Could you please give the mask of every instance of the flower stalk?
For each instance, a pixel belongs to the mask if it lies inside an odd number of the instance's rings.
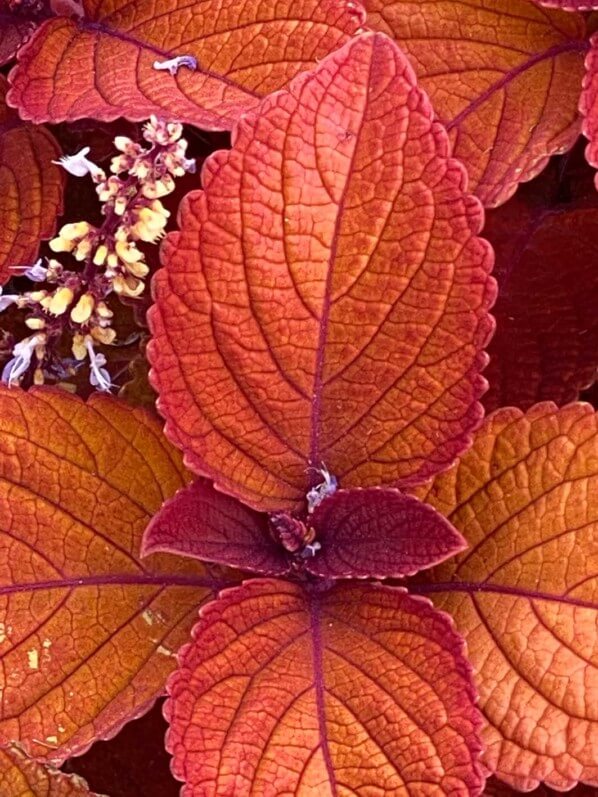
[[[28,379],[37,385],[63,379],[87,362],[90,384],[97,390],[110,391],[112,384],[106,365],[106,355],[95,350],[97,346],[112,346],[118,335],[112,325],[114,314],[107,301],[114,293],[118,298],[136,299],[143,294],[149,269],[138,243],[157,243],[162,238],[170,215],[160,200],[174,191],[176,178],[195,171],[195,160],[186,157],[187,141],[182,137],[183,129],[180,123],[163,121],[152,116],[143,129],[144,144],[119,135],[114,141],[118,154],[111,160],[109,176],[88,157],[90,151],[88,146],[74,155],[62,157],[57,164],[76,177],[90,176],[95,185],[104,221],[97,227],[84,220],[65,224],[48,244],[56,255],[69,255],[77,262],[71,269],[55,258],[42,259],[20,272],[35,284],[33,289],[20,294],[0,295],[0,312],[13,305],[28,312],[24,323],[33,334],[16,343],[12,350],[12,357],[2,369],[1,380],[10,385],[21,384]],[[73,358],[60,356],[66,340]]]

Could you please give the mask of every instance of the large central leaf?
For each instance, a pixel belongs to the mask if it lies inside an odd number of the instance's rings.
[[[204,191],[190,194],[180,210],[181,231],[170,236],[164,250],[165,266],[154,282],[156,304],[151,314],[153,377],[171,437],[184,449],[190,466],[257,508],[284,508],[298,504],[323,462],[345,487],[412,482],[443,469],[467,445],[469,434],[480,418],[481,370],[492,323],[487,312],[494,296],[489,245],[476,236],[483,220],[478,202],[464,192],[464,169],[449,157],[449,142],[405,58],[387,36],[369,33],[354,40],[293,82],[290,88],[264,100],[257,113],[246,116],[235,131],[232,152],[218,152],[207,161],[203,173]]]

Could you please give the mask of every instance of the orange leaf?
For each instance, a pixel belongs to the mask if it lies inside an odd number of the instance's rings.
[[[435,479],[425,499],[447,516],[468,541],[470,549],[426,574],[437,583],[416,587],[433,597],[436,606],[451,613],[466,640],[480,695],[480,707],[487,721],[483,736],[486,747],[483,760],[488,770],[519,789],[530,790],[541,782],[563,791],[581,780],[598,785],[598,647],[596,643],[598,588],[598,419],[590,405],[574,404],[560,410],[545,402],[524,413],[512,408],[491,415],[476,437],[472,448],[451,471]]]
[[[2,703],[0,714],[0,735],[3,741],[19,740],[31,754],[56,762],[83,751],[94,739],[112,736],[126,721],[146,711],[162,691],[166,677],[174,666],[174,653],[187,637],[200,602],[212,593],[216,579],[206,569],[185,559],[163,556],[141,561],[137,557],[142,533],[152,515],[187,479],[178,456],[162,437],[159,424],[142,410],[136,410],[108,397],[94,396],[87,404],[59,390],[37,390],[29,393],[1,388],[0,393],[0,643]]]
[[[55,229],[57,216],[62,210],[62,194],[63,180],[58,167],[50,162],[61,155],[57,142],[46,129],[23,123],[15,112],[6,107],[5,100],[8,85],[5,78],[0,74],[0,219],[0,287],[11,277],[10,266],[31,264],[37,254],[40,240],[51,237]]]
[[[193,634],[193,642],[180,652],[180,668],[170,679],[165,714],[170,723],[166,746],[173,755],[174,776],[187,781],[182,794],[241,797],[286,795],[298,797],[359,794],[418,795],[480,795],[483,783],[477,762],[479,720],[462,643],[446,616],[434,610],[427,601],[409,596],[403,590],[371,585],[347,585],[328,591],[309,590],[284,581],[255,580],[228,591],[205,608]]]
[[[511,196],[519,183],[530,179],[541,171],[550,156],[568,150],[577,138],[580,128],[577,110],[584,68],[583,62],[587,44],[583,17],[578,14],[542,9],[524,0],[364,0],[368,15],[368,25],[394,36],[412,63],[421,85],[429,94],[438,116],[448,129],[454,153],[467,167],[472,188],[487,207],[499,205]]]
[[[229,129],[241,112],[256,105],[260,97],[284,85],[288,80],[349,39],[363,23],[364,15],[357,3],[346,0],[279,0],[265,3],[261,0],[237,0],[225,3],[215,0],[169,0],[167,10],[153,0],[82,0],[83,19],[59,18],[47,21],[19,53],[19,62],[10,77],[13,88],[9,98],[26,120],[55,122],[90,117],[106,121],[122,116],[138,121],[155,112],[208,129]],[[169,72],[170,59],[187,56],[187,61],[177,69],[176,61]]]
[[[477,235],[482,219],[478,202],[463,192],[463,167],[448,157],[448,140],[395,43],[379,33],[359,36],[261,105],[258,113],[245,116],[234,133],[233,150],[219,152],[206,161],[203,174],[205,191],[190,193],[180,207],[180,232],[170,235],[163,250],[165,267],[154,280],[155,304],[149,317],[154,337],[148,348],[161,410],[167,418],[167,432],[184,451],[191,467],[258,509],[299,507],[307,488],[322,479],[315,471],[324,464],[344,487],[414,482],[445,468],[468,443],[470,430],[480,421],[481,367],[492,324],[487,312],[494,298],[491,250]]]
[[[5,797],[100,797],[90,792],[85,781],[78,777],[65,774],[45,766],[29,758],[15,746],[0,748],[0,793]]]

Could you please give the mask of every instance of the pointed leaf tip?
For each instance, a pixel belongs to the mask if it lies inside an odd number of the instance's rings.
[[[148,352],[168,435],[184,450],[190,466],[257,510],[298,510],[312,484],[313,469],[325,466],[345,488],[386,484],[405,486],[446,468],[466,446],[482,415],[484,348],[493,328],[488,312],[495,294],[490,246],[477,236],[483,220],[479,202],[463,192],[466,179],[462,166],[449,157],[449,141],[424,93],[417,88],[412,69],[395,44],[383,34],[361,34],[280,92],[265,99],[257,112],[245,116],[236,129],[232,151],[215,153],[204,165],[203,191],[190,194],[180,209],[180,231],[165,240],[162,269],[153,282],[156,302],[149,315],[153,336]]]
[[[182,794],[286,795],[293,796],[384,793],[396,795],[421,794],[420,784],[426,783],[426,794],[480,795],[484,781],[478,765],[480,719],[462,641],[447,616],[434,610],[428,601],[409,596],[403,590],[359,584],[338,586],[326,592],[308,591],[299,585],[273,580],[254,580],[222,594],[219,599],[203,609],[191,643],[180,653],[180,669],[170,677],[165,714],[170,724],[166,744],[173,757],[173,774],[186,783]]]

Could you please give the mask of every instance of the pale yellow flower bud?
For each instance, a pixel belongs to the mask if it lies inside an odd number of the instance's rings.
[[[99,317],[103,319],[109,319],[113,317],[114,313],[105,303],[100,301],[96,307],[96,312]]]
[[[84,360],[87,355],[87,351],[85,343],[85,336],[79,333],[77,333],[73,336],[73,340],[71,350],[75,359],[80,360]]]
[[[93,296],[89,293],[84,293],[79,299],[75,307],[71,310],[70,317],[73,322],[81,324],[86,323],[90,318],[94,308],[95,301]]]
[[[93,339],[105,345],[109,345],[113,343],[116,338],[116,331],[109,327],[104,327],[96,326],[91,329],[91,335]]]
[[[116,240],[115,245],[115,250],[120,260],[127,264],[138,262],[143,259],[143,253],[137,248],[133,242],[131,242],[120,240]]]
[[[40,330],[46,328],[46,323],[44,319],[38,318],[30,318],[26,319],[25,323],[28,328],[32,330]]]
[[[49,241],[49,245],[52,251],[57,253],[64,252],[71,252],[76,244],[73,241],[65,239],[59,236]]]
[[[143,278],[147,276],[149,272],[149,268],[146,263],[142,262],[138,262],[136,263],[129,263],[125,264],[125,267],[128,272],[135,277],[139,278]]]
[[[57,316],[63,314],[71,303],[73,299],[74,295],[72,290],[65,287],[61,287],[51,297],[47,308],[49,313]]]
[[[103,265],[108,255],[108,250],[106,245],[102,244],[98,246],[93,258],[93,263],[98,266]]]

